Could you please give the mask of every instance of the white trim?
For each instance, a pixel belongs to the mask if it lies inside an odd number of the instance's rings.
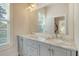
[[[3,51],[8,49],[12,47],[10,46],[9,42],[6,43],[2,44],[1,48],[0,46],[0,51]]]

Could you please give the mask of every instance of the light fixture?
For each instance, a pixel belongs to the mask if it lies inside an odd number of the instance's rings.
[[[26,9],[31,12],[35,10],[36,10],[37,7],[36,4],[31,4],[33,3],[29,4],[27,8]]]

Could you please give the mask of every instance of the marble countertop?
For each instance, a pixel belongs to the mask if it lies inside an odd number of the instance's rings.
[[[41,37],[37,37],[34,35],[18,35],[21,37],[27,38],[38,41],[52,45],[57,46],[63,48],[74,50],[77,50],[75,43],[76,42],[71,41],[67,41],[60,39],[56,39],[58,38],[52,39],[53,38],[46,39]]]

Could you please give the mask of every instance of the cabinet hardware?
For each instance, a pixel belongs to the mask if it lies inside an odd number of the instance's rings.
[[[76,51],[76,56],[78,56],[78,51]]]

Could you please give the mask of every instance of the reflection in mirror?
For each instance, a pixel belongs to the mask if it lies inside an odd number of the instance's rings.
[[[55,33],[58,34],[65,34],[65,17],[63,16],[59,16],[61,17],[56,17],[54,18],[55,22],[54,26],[55,24]]]
[[[40,9],[38,12],[38,19],[39,25],[38,23],[39,28],[39,32],[45,32],[45,24],[46,26],[45,21],[46,17],[45,16],[45,9]]]

